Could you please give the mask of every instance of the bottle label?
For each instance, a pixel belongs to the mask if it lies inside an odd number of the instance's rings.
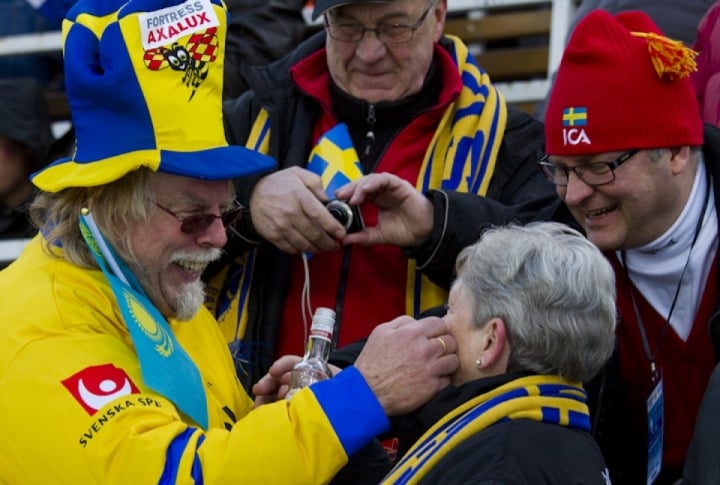
[[[320,338],[324,339],[325,340],[330,341],[332,340],[332,336],[333,334],[332,329],[329,331],[324,328],[320,328],[315,327],[311,328],[311,337]]]

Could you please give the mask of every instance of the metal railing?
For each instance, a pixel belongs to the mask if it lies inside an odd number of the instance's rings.
[[[58,52],[62,50],[61,32],[57,31],[47,32],[28,34],[22,34],[0,37],[0,56],[46,53],[51,52]]]
[[[29,243],[30,239],[9,239],[5,240],[0,240],[0,269],[13,261],[17,258],[28,243]]]

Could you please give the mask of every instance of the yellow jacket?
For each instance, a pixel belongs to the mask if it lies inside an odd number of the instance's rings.
[[[168,322],[177,339],[199,369],[207,397],[209,428],[206,432],[177,411],[173,403],[144,385],[133,345],[108,282],[100,270],[84,270],[43,252],[41,236],[35,237],[18,260],[0,274],[0,483],[15,484],[222,483],[326,483],[346,463],[347,457],[388,426],[387,418],[359,372],[351,367],[334,378],[297,393],[291,402],[277,402],[252,410],[252,400],[240,387],[224,338],[211,314],[203,308],[191,322]]]

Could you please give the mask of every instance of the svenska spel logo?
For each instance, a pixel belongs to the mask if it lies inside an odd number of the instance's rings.
[[[61,382],[88,413],[92,416],[105,405],[120,397],[140,392],[125,371],[109,363],[102,365],[88,367],[69,377]]]

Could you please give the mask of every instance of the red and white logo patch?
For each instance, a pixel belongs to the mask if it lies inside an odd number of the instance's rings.
[[[110,364],[88,367],[61,382],[91,416],[106,404],[120,397],[134,393],[139,393],[139,390],[131,380],[125,371]]]

